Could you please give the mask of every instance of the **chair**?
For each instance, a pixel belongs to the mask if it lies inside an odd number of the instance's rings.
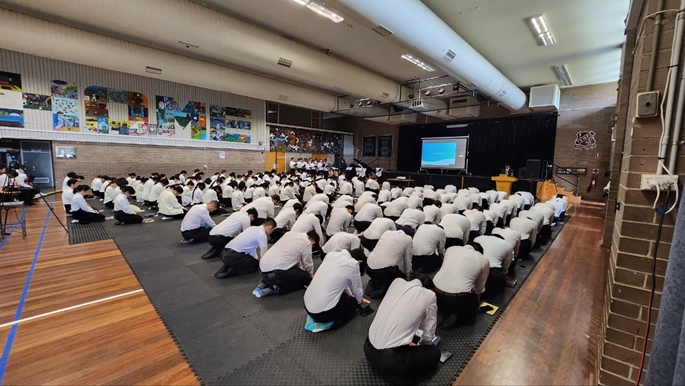
[[[25,217],[24,206],[23,202],[19,201],[11,201],[9,202],[0,202],[0,220],[1,224],[0,239],[4,238],[6,234],[6,230],[8,226],[13,226],[21,225],[22,231],[22,238],[26,238],[26,224]],[[17,220],[11,223],[8,222],[10,211],[14,212],[15,218]],[[4,211],[4,219],[2,216],[2,211]]]

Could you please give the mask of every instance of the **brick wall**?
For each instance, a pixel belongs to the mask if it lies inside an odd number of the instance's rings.
[[[579,194],[586,200],[603,201],[603,188],[610,179],[604,176],[605,172],[610,170],[611,148],[611,126],[612,118],[616,113],[617,83],[610,83],[562,89],[556,137],[554,164],[565,167],[581,167],[587,169],[587,174],[580,177],[579,182]],[[577,132],[590,131],[595,132],[597,147],[591,150],[578,150],[573,147]],[[566,182],[560,178],[556,178],[557,185],[573,192],[575,188],[572,184]],[[597,178],[596,187],[588,191],[592,176],[592,172],[595,168],[600,170]],[[575,183],[575,176],[561,175],[566,179]]]
[[[54,141],[52,154],[56,154],[54,146],[76,146],[77,157],[73,159],[66,159],[54,158],[55,181],[61,182],[68,172],[73,171],[85,176],[87,183],[97,175],[106,175],[118,177],[125,176],[131,172],[147,175],[153,172],[165,173],[171,175],[185,169],[189,172],[197,168],[203,169],[203,165],[207,165],[207,174],[224,169],[242,174],[248,170],[262,171],[265,166],[265,157],[264,152],[225,149],[225,159],[219,159],[219,149],[185,148],[138,145],[99,144]]]
[[[658,311],[675,219],[675,215],[671,214],[666,217],[656,263],[656,277],[651,276],[652,254],[655,250],[658,218],[651,208],[656,193],[639,191],[641,173],[656,172],[659,137],[662,133],[659,118],[648,118],[634,119],[636,107],[636,94],[646,89],[650,55],[653,50],[652,44],[654,19],[649,19],[644,26],[643,36],[636,36],[639,26],[626,34],[628,40],[624,49],[625,58],[620,81],[616,143],[612,160],[612,169],[615,173],[612,179],[616,186],[611,192],[605,233],[604,244],[611,246],[609,275],[606,292],[607,301],[604,309],[602,338],[597,368],[599,383],[604,385],[633,384],[637,376],[646,318],[649,290],[653,279],[656,284],[655,310],[652,314],[650,338],[653,334]],[[664,17],[657,59],[654,88],[663,95],[675,21],[675,13],[668,13]],[[641,14],[641,18],[656,11],[657,0],[645,0],[643,8],[630,10]],[[666,0],[664,9],[679,9],[679,0]],[[681,156],[675,172],[682,176],[685,172],[685,164]],[[620,209],[612,214],[613,202],[618,202]]]

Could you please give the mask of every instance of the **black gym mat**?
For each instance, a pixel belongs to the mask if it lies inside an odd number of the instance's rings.
[[[71,217],[67,218],[67,222],[69,233],[69,245],[96,241],[110,239],[109,235],[102,223],[90,223],[85,225],[81,224],[75,224],[71,223]]]
[[[353,384],[389,384],[388,380],[371,368],[364,356],[362,348],[375,313],[366,318],[358,316],[341,329],[314,334],[303,330],[306,319],[301,291],[285,295],[256,299],[250,292],[259,282],[258,274],[219,280],[212,276],[221,265],[219,258],[204,262],[199,256],[207,250],[208,245],[180,245],[180,220],[163,221],[156,216],[153,223],[115,227],[110,220],[103,225],[116,242],[181,351],[200,380],[205,384],[268,385],[291,384],[299,385],[316,384],[344,385]],[[501,294],[484,300],[500,307],[495,315],[479,314],[475,323],[449,331],[438,330],[436,334],[442,337],[440,348],[451,352],[455,355],[444,364],[439,365],[434,373],[418,382],[428,385],[448,385],[454,380],[474,353],[551,243],[534,250],[526,261],[516,262],[517,287],[507,289]],[[557,236],[563,225],[553,227],[552,240]],[[381,302],[374,300],[371,306],[376,310]],[[217,223],[223,217],[215,217]],[[321,263],[315,259],[315,266]]]

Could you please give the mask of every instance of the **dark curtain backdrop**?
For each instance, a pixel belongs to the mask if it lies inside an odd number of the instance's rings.
[[[401,126],[399,130],[399,155],[397,165],[397,170],[402,171],[417,172],[420,167],[421,151],[421,138],[432,137],[470,136],[469,143],[468,172],[474,175],[490,176],[498,174],[507,162],[511,165],[518,177],[518,168],[525,167],[527,159],[537,159],[553,161],[554,154],[557,120],[557,114],[538,115],[454,123],[443,123]],[[469,127],[448,129],[446,125],[469,124]]]

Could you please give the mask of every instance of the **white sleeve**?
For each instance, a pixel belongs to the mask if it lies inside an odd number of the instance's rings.
[[[489,273],[489,264],[488,262],[484,262],[483,267],[475,282],[474,283],[474,290],[475,294],[481,294],[485,291],[485,287]]]
[[[504,274],[506,275],[508,271],[508,269],[511,264],[513,257],[513,249],[512,247],[511,251],[508,251],[502,261],[502,269]]]
[[[210,225],[208,226],[212,227],[216,226],[216,223],[212,220],[210,215],[208,211],[206,214],[203,214],[202,218],[201,218],[204,223]]]
[[[363,295],[361,278],[359,270],[357,267],[354,267],[351,277],[349,278],[348,287],[347,287],[350,291],[352,296],[356,299],[358,303],[362,303],[362,293]]]
[[[412,274],[412,270],[413,248],[413,244],[411,240],[410,241],[405,248],[404,257],[404,272],[407,277]]]
[[[313,224],[315,232],[316,232],[319,237],[320,241],[319,240],[319,245],[323,245],[325,242],[324,235],[323,237],[321,226],[319,220],[316,218],[314,218]]]
[[[480,222],[479,233],[480,235],[484,235],[486,231],[487,226],[487,222],[485,218],[486,217],[483,217]]]
[[[445,251],[446,239],[444,231],[441,234],[440,241],[439,239],[438,246],[438,251],[439,255],[444,255]]]
[[[309,245],[304,249],[301,260],[304,268],[310,275],[314,275],[314,268],[312,256],[312,249]]]
[[[242,230],[240,231],[244,231],[248,229],[251,225],[250,220],[249,222],[249,218],[242,222],[241,226]]]
[[[435,294],[432,294],[432,298],[429,304],[426,309],[424,318],[421,324],[420,329],[424,332],[420,344],[431,344],[431,343],[435,336],[435,332],[437,324],[437,304]]]
[[[259,258],[263,257],[266,252],[268,248],[268,244],[266,236],[265,238],[259,240],[259,249],[258,247]]]
[[[123,211],[125,214],[129,214],[132,215],[137,214],[131,210],[130,205],[128,202],[128,200],[126,200],[126,204],[123,209]]]

